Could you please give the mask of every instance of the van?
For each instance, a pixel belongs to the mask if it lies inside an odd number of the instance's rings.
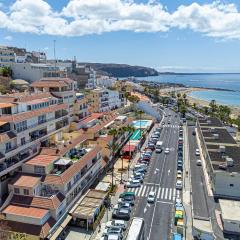
[[[161,153],[162,152],[162,148],[163,142],[161,141],[157,141],[156,146],[156,153]]]

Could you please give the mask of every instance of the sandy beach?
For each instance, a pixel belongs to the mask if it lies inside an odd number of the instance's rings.
[[[190,104],[196,103],[196,105],[205,106],[209,106],[209,103],[211,102],[204,100],[200,99],[189,96],[191,92],[196,91],[204,91],[209,90],[211,89],[201,88],[189,88],[185,89],[179,92],[182,94],[184,94],[184,92],[187,96],[187,98]],[[230,109],[231,107],[232,112],[231,117],[236,118],[240,115],[240,107],[232,106],[234,105],[229,105]]]

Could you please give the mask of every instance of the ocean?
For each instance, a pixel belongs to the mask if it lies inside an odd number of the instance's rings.
[[[240,74],[164,74],[152,77],[138,78],[143,80],[160,82],[167,83],[167,82],[172,83],[180,83],[186,86],[190,87],[194,87],[213,88],[233,90],[235,92],[223,91],[195,91],[191,93],[191,96],[203,100],[210,101],[213,99],[217,101],[217,103],[223,104],[230,105],[240,106]]]

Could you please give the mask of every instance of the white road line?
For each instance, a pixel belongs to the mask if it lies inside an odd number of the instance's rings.
[[[141,196],[143,197],[146,189],[146,185],[145,185],[142,192]]]
[[[175,200],[176,196],[176,189],[174,187],[173,192],[173,200]]]
[[[143,186],[142,184],[139,190],[138,195],[139,196],[141,196],[141,192],[143,188]]]
[[[164,193],[165,188],[162,188],[161,199],[163,199]]]
[[[171,200],[172,196],[172,188],[170,188],[169,191],[169,200]]]
[[[167,199],[168,195],[168,188],[166,188],[165,194],[165,198],[163,199]]]
[[[161,197],[160,196],[161,188],[159,187],[157,195],[157,198]]]
[[[140,188],[138,188],[134,191],[136,196],[137,194],[138,196],[138,192]]]

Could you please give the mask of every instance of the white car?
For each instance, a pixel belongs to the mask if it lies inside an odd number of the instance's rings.
[[[128,187],[126,188],[136,188],[141,186],[141,184],[139,180],[133,180],[128,182],[127,182],[126,186]]]
[[[176,185],[176,189],[181,190],[182,190],[183,185],[182,187],[182,181],[181,180],[177,180]]]
[[[119,203],[115,205],[114,208],[115,209],[119,209],[121,207],[122,208],[131,209],[131,207],[130,203]]]
[[[196,162],[197,166],[201,166],[202,164],[201,160],[199,158]]]
[[[106,227],[109,228],[113,226],[123,228],[121,229],[125,230],[127,226],[126,225],[125,221],[123,220],[113,220],[111,221],[110,221],[106,223]]]
[[[196,156],[200,156],[200,152],[199,149],[196,149],[195,154]]]
[[[170,150],[169,148],[166,148],[164,152],[165,154],[169,154]]]
[[[147,201],[149,203],[154,203],[156,195],[156,193],[152,191],[151,191],[148,196]]]

